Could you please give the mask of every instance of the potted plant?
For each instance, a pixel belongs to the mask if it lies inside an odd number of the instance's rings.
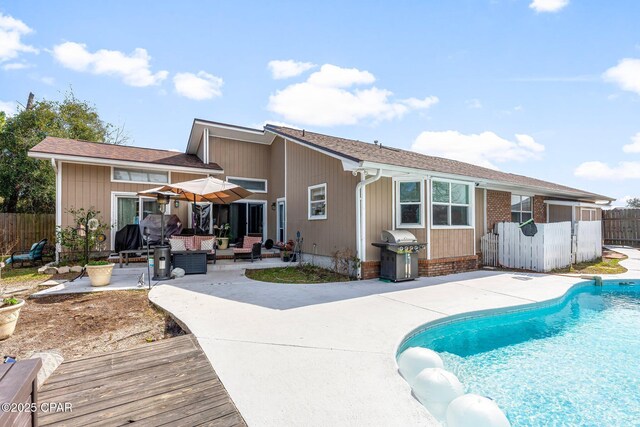
[[[282,261],[285,262],[289,262],[290,260],[290,253],[288,250],[284,249],[281,253],[282,253]]]
[[[109,285],[110,281],[114,265],[115,264],[104,261],[90,261],[85,267],[90,280],[92,286],[96,287]]]
[[[19,315],[21,309],[25,302],[23,299],[18,299],[11,296],[0,301],[0,341],[8,338],[13,334]]]
[[[227,249],[228,247],[229,241],[229,237],[228,237],[230,229],[230,225],[231,224],[227,223],[222,225],[219,229],[218,246],[219,249]]]

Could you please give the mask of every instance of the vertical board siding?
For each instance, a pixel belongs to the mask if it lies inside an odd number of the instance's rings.
[[[337,250],[348,248],[355,252],[355,190],[358,179],[349,172],[344,172],[341,161],[287,140],[287,231],[289,238],[293,238],[298,230],[304,239],[303,250],[308,253],[314,253],[315,243],[315,254],[329,256]],[[308,213],[307,198],[309,186],[323,183],[327,183],[327,220],[308,220]]]
[[[55,244],[55,214],[38,214],[16,213],[0,213],[0,248],[4,253],[0,253],[0,255],[9,255],[13,252],[29,250],[32,244],[46,238],[49,244]]]
[[[431,259],[445,258],[462,256],[475,255],[474,228],[454,229],[448,229],[432,228],[431,233]]]
[[[366,245],[365,252],[367,261],[376,261],[380,259],[380,249],[371,245],[374,242],[379,242],[382,230],[388,230],[393,228],[393,211],[392,207],[393,199],[393,183],[391,178],[384,177],[370,184],[366,188],[366,206],[365,233]]]
[[[640,209],[632,208],[623,208],[601,211],[603,227],[603,238],[605,244],[634,246],[635,247],[640,247]]]
[[[571,222],[562,222],[537,225],[538,231],[536,235],[531,237],[523,235],[518,223],[503,222],[495,224],[498,236],[498,260],[500,265],[509,268],[546,272],[555,269],[570,266],[572,258],[572,247]]]
[[[103,222],[110,224],[114,223],[111,217],[111,192],[130,192],[135,193],[155,187],[159,184],[140,184],[111,182],[111,167],[82,164],[62,163],[62,195],[61,199],[62,217],[62,227],[73,226],[73,216],[67,211],[71,208],[77,209],[82,208],[86,209],[93,207],[100,212],[100,216]],[[171,182],[178,182],[201,178],[205,176],[191,173],[171,172]],[[171,213],[175,213],[187,225],[187,203],[181,201],[178,209],[171,207]],[[107,235],[107,242],[106,247],[112,248],[110,231]]]

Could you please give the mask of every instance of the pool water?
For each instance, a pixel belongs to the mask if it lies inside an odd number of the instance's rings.
[[[620,281],[604,281],[604,286],[581,285],[573,289],[560,302],[524,311],[467,319],[429,328],[407,340],[401,347],[423,346],[440,352],[446,368],[456,374],[468,392],[480,394],[492,398],[503,409],[514,426],[570,425],[575,426],[640,426],[640,281],[625,282],[619,286]]]

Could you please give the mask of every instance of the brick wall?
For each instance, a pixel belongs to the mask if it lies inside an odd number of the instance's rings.
[[[533,203],[533,209],[534,221],[537,223],[547,223],[546,212],[546,204],[544,203],[545,197],[541,196],[534,196]]]
[[[511,193],[507,192],[492,190],[487,190],[487,230],[493,231],[494,225],[498,222],[507,222],[511,221]]]
[[[420,276],[439,276],[475,270],[478,268],[478,255],[472,255],[470,256],[444,258],[431,260],[419,259],[418,263]],[[370,279],[379,277],[380,271],[380,261],[367,261],[362,263],[362,279]]]

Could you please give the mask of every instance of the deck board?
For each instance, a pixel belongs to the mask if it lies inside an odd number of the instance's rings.
[[[40,426],[61,425],[68,426],[137,424],[141,426],[180,425],[247,426],[192,334],[185,335],[140,347],[97,356],[92,356],[63,363],[46,382],[39,393],[39,402],[71,402],[73,412],[40,413],[39,422]]]

